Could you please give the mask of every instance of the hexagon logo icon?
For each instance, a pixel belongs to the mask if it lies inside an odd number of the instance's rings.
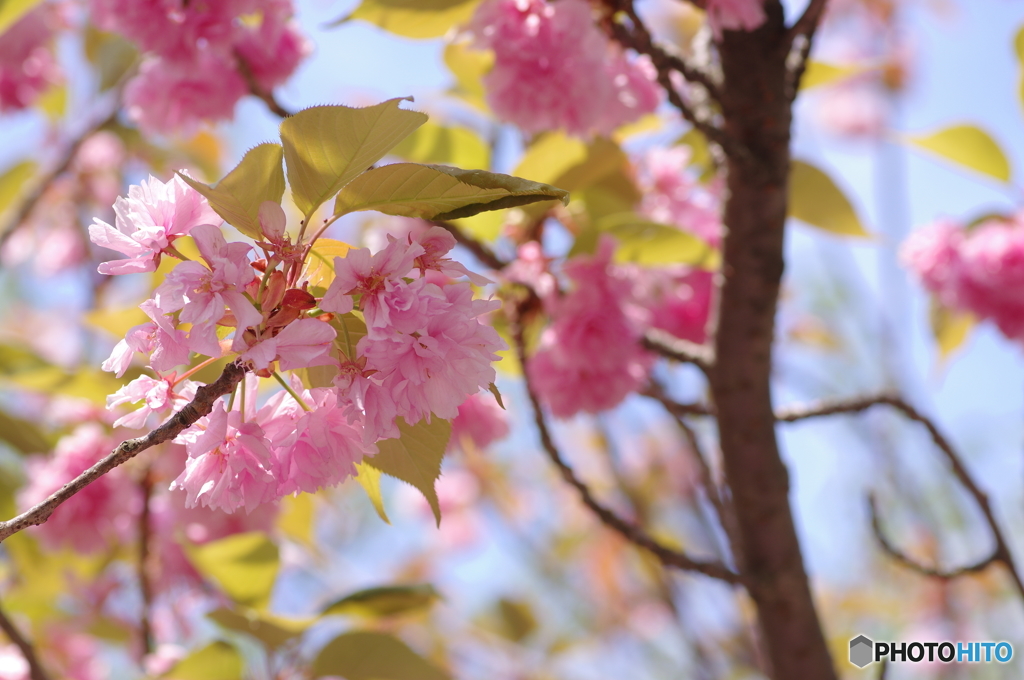
[[[860,635],[850,641],[850,646],[849,659],[851,663],[859,668],[863,668],[873,662],[873,641],[863,635]]]

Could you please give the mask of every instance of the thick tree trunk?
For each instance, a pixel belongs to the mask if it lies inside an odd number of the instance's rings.
[[[770,389],[776,305],[784,267],[783,246],[787,206],[791,105],[786,93],[785,28],[780,4],[771,0],[764,6],[770,18],[757,32],[728,32],[720,49],[724,80],[721,90],[726,133],[749,150],[749,155],[730,153],[728,165],[728,196],[724,220],[728,231],[724,245],[724,281],[721,292],[712,389],[718,413],[718,425],[724,465],[736,512],[745,572],[757,610],[766,654],[775,680],[834,680],[836,676],[813,603],[790,508],[788,473],[779,455]]]

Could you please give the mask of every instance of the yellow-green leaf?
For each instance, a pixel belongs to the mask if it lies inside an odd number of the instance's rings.
[[[124,337],[130,329],[149,320],[145,313],[137,306],[117,309],[98,309],[87,312],[83,316],[85,323],[105,331],[115,338],[120,339]]]
[[[277,527],[284,535],[294,540],[307,545],[312,545],[315,514],[315,506],[314,497],[307,493],[301,493],[297,496],[286,496],[280,500],[281,509],[277,519]]]
[[[538,622],[530,606],[527,602],[502,598],[497,602],[498,626],[498,632],[515,642],[520,642],[538,628]]]
[[[13,206],[22,193],[27,181],[35,175],[37,167],[36,162],[26,160],[17,163],[0,175],[0,215]]]
[[[36,101],[35,106],[46,115],[50,121],[58,121],[64,116],[67,106],[68,92],[66,84],[57,84],[47,89]]]
[[[242,656],[234,646],[224,641],[218,640],[191,654],[180,661],[168,672],[160,677],[170,680],[242,680],[244,665]]]
[[[948,127],[926,135],[904,137],[906,143],[934,154],[968,169],[987,175],[1004,182],[1008,182],[1011,174],[1010,164],[998,143],[986,132],[977,126],[964,124]]]
[[[278,547],[262,532],[249,532],[234,535],[201,545],[186,545],[185,548],[191,562],[201,574],[214,580],[228,596],[240,604],[259,609],[265,607],[269,601],[279,565]]]
[[[965,342],[976,323],[975,318],[968,312],[951,309],[943,305],[933,297],[930,306],[930,318],[932,333],[938,347],[940,361],[945,361]]]
[[[364,462],[356,464],[357,473],[356,480],[365,491],[378,515],[385,523],[390,524],[384,507],[380,482],[381,471],[376,468],[371,466]]]
[[[23,454],[38,453],[46,453],[50,451],[52,443],[42,432],[37,425],[29,421],[9,414],[0,409],[0,441],[5,442],[17,451]]]
[[[346,257],[348,252],[352,248],[349,244],[331,239],[319,238],[314,244],[310,251],[310,256],[307,260],[306,275],[311,287],[321,287],[326,289],[334,279],[334,257]]]
[[[600,219],[595,224],[596,233],[608,233],[614,236],[619,244],[615,257],[616,261],[636,263],[651,266],[655,265],[684,264],[697,268],[715,270],[720,266],[720,255],[717,249],[696,235],[673,226],[658,223],[632,213],[621,213]],[[584,252],[592,249],[589,244],[580,249]]]
[[[321,615],[345,615],[354,614],[368,616],[388,616],[418,612],[427,609],[436,601],[440,599],[440,595],[432,585],[428,584],[387,586],[361,590],[350,594],[328,605],[322,610]]]
[[[428,121],[390,151],[389,154],[412,162],[441,164],[464,168],[488,168],[490,164],[490,149],[476,133],[465,128],[441,126]]]
[[[475,49],[469,40],[459,40],[448,43],[445,47],[443,56],[445,63],[456,79],[456,86],[450,91],[482,111],[487,111],[488,107],[485,100],[485,89],[481,80],[491,69],[494,62],[494,55],[492,51]]]
[[[417,654],[401,641],[389,634],[370,632],[350,632],[337,637],[326,645],[317,656],[312,665],[313,677],[340,676],[348,680],[448,680],[450,676]]]
[[[103,92],[109,89],[119,82],[136,61],[138,53],[133,44],[120,34],[102,31],[89,23],[84,30],[83,45],[86,58],[95,68],[99,76],[99,90]]]
[[[384,473],[410,484],[422,493],[429,503],[439,526],[441,518],[440,507],[434,484],[440,473],[441,463],[451,432],[451,422],[434,416],[429,424],[424,420],[412,425],[407,424],[402,418],[398,419],[400,438],[384,440],[378,443],[378,453],[374,456],[363,461]]]
[[[207,614],[207,617],[226,629],[246,633],[256,638],[270,648],[278,647],[292,639],[301,635],[316,622],[317,618],[288,618],[248,609],[238,609],[219,608]]]
[[[296,205],[308,219],[319,206],[335,195],[341,188],[370,167],[427,120],[426,114],[398,108],[403,98],[396,98],[368,108],[353,108],[342,106],[318,106],[303,110],[281,122],[281,133],[289,182]]]
[[[40,4],[42,0],[0,0],[0,37],[12,26],[26,14]]]
[[[861,65],[836,65],[818,61],[810,60],[800,82],[800,89],[805,90],[835,83],[860,74],[867,69]]]
[[[364,20],[394,34],[411,38],[434,38],[442,36],[453,26],[465,23],[469,20],[480,0],[363,0],[351,14],[332,22],[332,27],[353,19]]]
[[[789,196],[789,216],[800,220],[810,225],[836,234],[863,237],[870,237],[869,233],[865,231],[852,205],[845,195],[825,172],[814,166],[802,161],[794,160],[791,162]]]
[[[481,241],[492,241],[499,236],[508,216],[508,210],[493,210],[483,212],[464,218],[453,220],[454,224],[462,231]]]
[[[338,195],[335,206],[335,215],[365,210],[376,210],[387,214],[428,219],[450,219],[466,217],[481,212],[519,206],[541,201],[559,200],[568,203],[568,192],[552,186],[507,175],[481,170],[464,170],[448,166],[407,163],[396,163],[367,171],[347,185]]]
[[[247,236],[256,239],[263,238],[258,216],[259,207],[264,201],[281,202],[285,186],[282,164],[282,146],[277,144],[264,143],[248,151],[238,165],[215,186],[209,186],[180,173],[183,180],[207,198],[212,208],[227,222]]]

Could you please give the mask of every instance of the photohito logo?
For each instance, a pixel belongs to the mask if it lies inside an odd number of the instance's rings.
[[[993,662],[1006,663],[1013,657],[1013,647],[1009,642],[1002,642],[876,642],[861,634],[850,640],[849,661],[860,669],[872,663],[886,659],[890,662],[906,662],[917,663],[923,661],[949,663],[989,663]]]

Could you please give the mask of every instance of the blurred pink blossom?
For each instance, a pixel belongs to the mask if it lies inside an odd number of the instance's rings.
[[[55,9],[51,6],[42,6],[25,14],[14,24],[6,29],[0,42],[0,111],[24,109],[32,105],[43,92],[61,81],[61,70],[54,56],[51,45],[56,21]]]
[[[485,448],[495,441],[505,438],[509,433],[509,426],[505,412],[497,403],[492,394],[482,392],[469,396],[459,407],[457,416],[452,422],[452,429],[448,448],[458,447],[463,438],[468,438],[477,448]]]

